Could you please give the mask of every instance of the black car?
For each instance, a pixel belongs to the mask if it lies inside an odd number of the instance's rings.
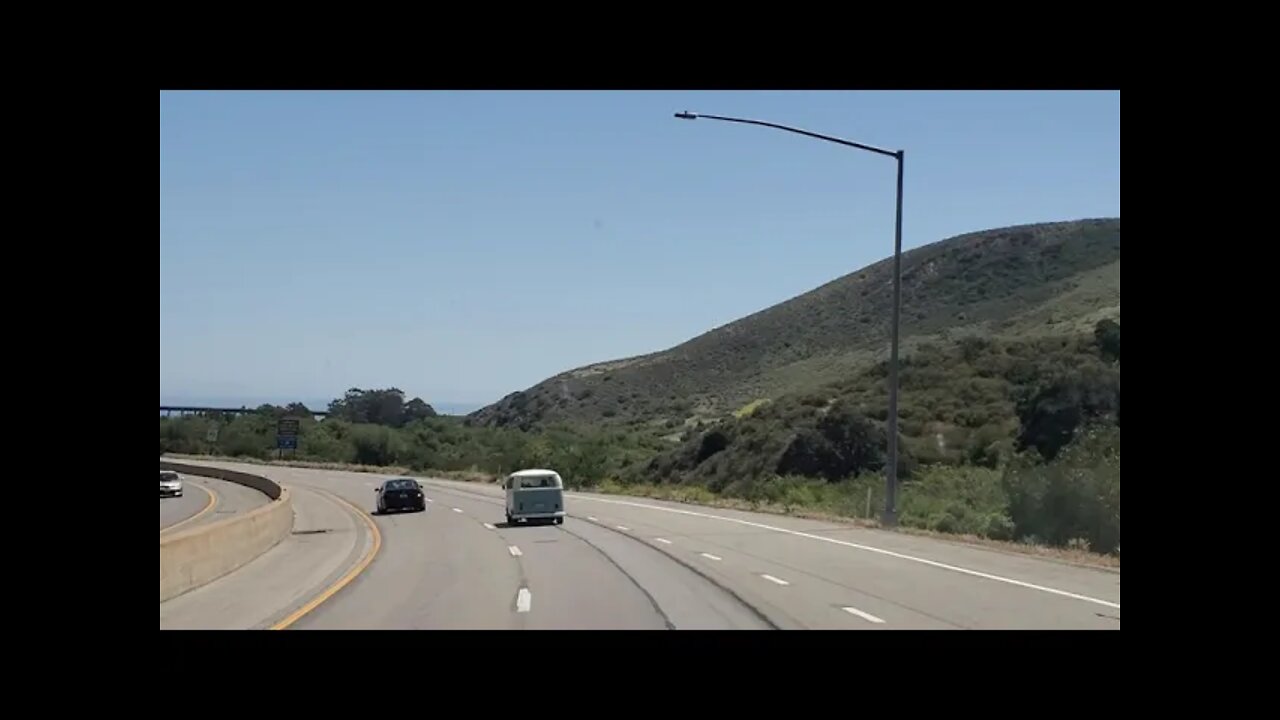
[[[376,497],[376,513],[385,513],[395,510],[413,509],[420,512],[426,510],[426,501],[421,485],[415,480],[411,478],[393,478],[385,480],[375,491]]]

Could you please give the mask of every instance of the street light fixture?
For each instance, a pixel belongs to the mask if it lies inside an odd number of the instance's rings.
[[[897,526],[897,509],[896,505],[897,487],[898,449],[899,339],[901,292],[901,252],[904,158],[905,152],[901,150],[894,151],[783,125],[758,120],[685,112],[675,113],[675,118],[689,120],[706,119],[767,127],[806,136],[895,158],[897,162],[896,213],[893,270],[893,295],[889,392],[888,429],[888,461],[886,467],[886,494],[882,522],[885,526],[892,527]]]

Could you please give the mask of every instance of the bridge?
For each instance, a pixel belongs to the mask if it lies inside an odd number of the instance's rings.
[[[182,415],[191,414],[197,415],[228,414],[237,415],[258,413],[260,409],[247,407],[233,408],[201,407],[193,406],[170,406],[160,405],[160,413],[167,418],[174,414]],[[315,411],[308,409],[308,414],[314,417],[323,418],[328,416],[328,411]]]

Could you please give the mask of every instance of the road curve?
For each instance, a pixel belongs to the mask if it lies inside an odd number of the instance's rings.
[[[200,485],[184,481],[184,495],[179,497],[160,497],[160,530],[162,531],[189,520],[203,512],[211,512],[216,503],[216,496],[209,490]]]
[[[236,513],[242,513],[266,504],[270,499],[263,493],[255,489],[234,483],[183,474],[184,493],[183,497],[160,497],[160,531],[167,533],[214,521]]]
[[[372,541],[358,532],[360,524],[372,521],[380,541],[377,556],[343,588],[291,622],[292,629],[858,629],[1068,628],[1119,629],[1119,574],[932,539],[805,520],[624,497],[569,492],[566,502],[569,517],[563,526],[504,527],[501,492],[492,486],[427,479],[428,512],[368,517],[379,475],[211,463],[262,474],[295,490],[297,498],[312,494],[361,507],[361,517],[348,517],[351,543],[333,543],[325,556],[325,571],[314,570],[304,593],[314,597],[368,557]],[[248,616],[283,618],[283,586],[264,570],[255,581],[239,571],[215,583],[212,593],[238,597],[252,611],[227,626],[263,626]],[[188,601],[186,626],[201,625],[202,605]],[[296,540],[272,551],[282,558],[299,550]],[[300,572],[299,556],[277,561]],[[306,598],[292,597],[294,614]]]

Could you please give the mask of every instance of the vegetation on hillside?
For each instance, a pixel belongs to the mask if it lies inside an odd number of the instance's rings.
[[[901,376],[899,477],[905,481],[901,519],[905,524],[943,531],[1056,544],[1083,543],[1110,553],[1119,546],[1120,324],[1106,320],[1093,336],[1036,338],[1032,340],[968,338],[950,347],[925,346],[904,360]],[[882,364],[818,391],[786,396],[684,435],[680,445],[623,474],[622,483],[693,484],[726,496],[822,506],[844,513],[864,505],[865,492],[878,493],[883,480],[887,443],[883,422],[887,417],[886,365]]]
[[[726,415],[753,401],[821,387],[883,359],[888,342],[892,295],[891,260],[881,261],[802,295],[714,330],[671,349],[643,357],[607,362],[563,373],[472,414],[474,424],[525,429],[556,423],[591,423],[646,428],[662,425],[671,429]],[[903,253],[902,326],[904,350],[923,342],[948,343],[967,334],[1026,336],[1086,332],[1105,314],[1119,314],[1120,222],[1119,218],[1011,227],[959,236]]]

